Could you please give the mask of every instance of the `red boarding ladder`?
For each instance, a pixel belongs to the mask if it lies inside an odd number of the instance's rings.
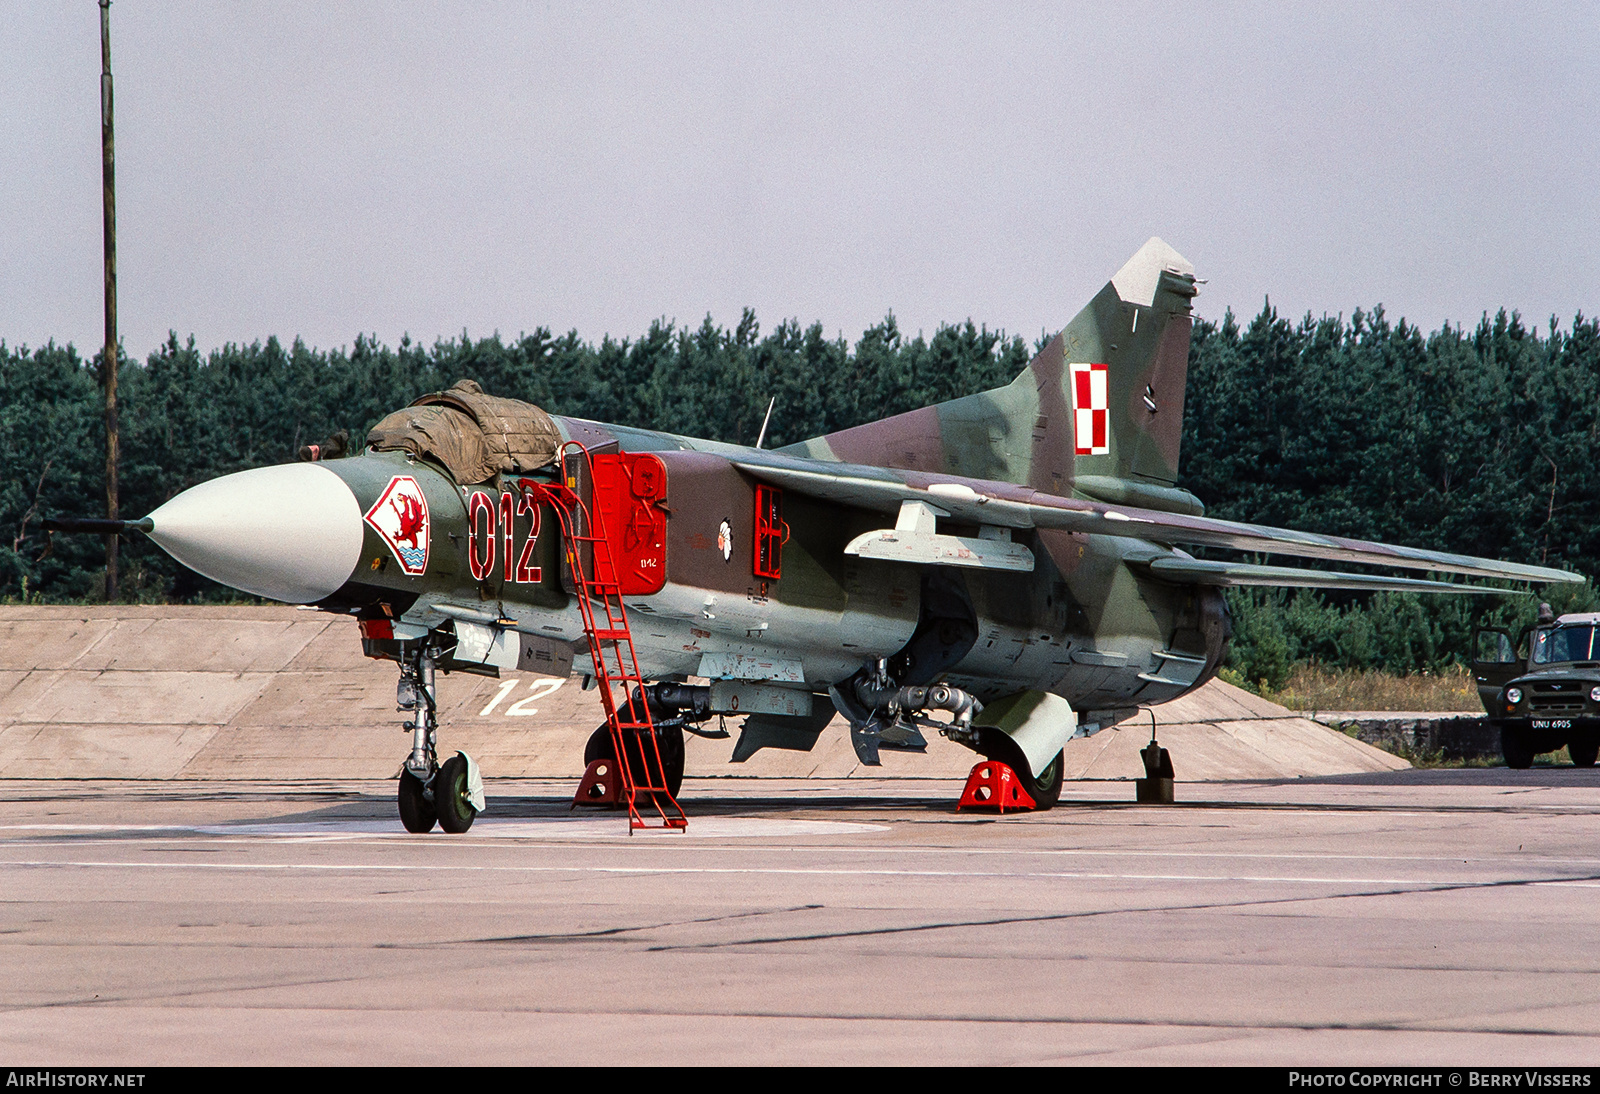
[[[619,579],[610,542],[605,535],[600,507],[587,505],[577,490],[578,480],[571,462],[580,458],[592,484],[596,481],[591,453],[579,442],[567,441],[557,451],[563,481],[553,485],[523,481],[524,489],[541,501],[549,502],[560,520],[566,558],[578,602],[611,735],[619,783],[617,799],[628,804],[630,831],[643,828],[686,829],[687,819],[666,784],[665,773],[649,709],[642,694],[644,686],[621,595]],[[641,797],[652,803],[660,821],[647,821],[638,808]],[[590,574],[585,572],[585,545],[588,549]],[[618,703],[617,686],[621,685],[622,703]]]

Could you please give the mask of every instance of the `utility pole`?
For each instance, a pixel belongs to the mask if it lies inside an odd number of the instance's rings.
[[[110,62],[109,19],[110,0],[99,0],[101,15],[102,72],[101,81],[103,180],[104,301],[105,340],[100,375],[105,394],[106,460],[106,499],[108,520],[119,520],[117,385],[118,346],[116,296],[114,163],[112,77]],[[106,536],[106,600],[112,603],[118,599],[118,537],[115,533]]]

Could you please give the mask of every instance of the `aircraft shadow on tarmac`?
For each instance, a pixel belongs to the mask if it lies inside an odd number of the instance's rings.
[[[997,814],[986,811],[957,812],[958,794],[952,793],[948,782],[891,794],[832,792],[821,794],[805,792],[750,794],[746,787],[729,788],[734,794],[711,787],[683,794],[682,803],[689,819],[776,816],[792,816],[798,812],[845,820],[868,814],[880,819],[884,813],[900,813],[908,819],[956,818],[978,822],[997,820]],[[573,807],[569,793],[516,792],[496,794],[490,784],[485,818],[514,819],[618,818],[625,832],[627,812],[618,807]],[[378,793],[355,798],[346,795],[336,802],[256,820],[251,823],[301,823],[364,819],[392,816],[392,800],[386,795]],[[1114,781],[1096,785],[1096,797],[1064,800],[1050,812],[1070,815],[1073,810],[1136,806],[1132,781]]]
[[[1417,786],[1494,787],[1508,789],[1520,789],[1600,787],[1600,768],[1583,769],[1568,765],[1536,766],[1530,769],[1516,770],[1504,767],[1425,768],[1394,771],[1310,777],[1293,780],[1297,784],[1388,787]]]
[[[931,790],[925,795],[914,794],[862,796],[792,794],[767,796],[686,797],[682,804],[692,823],[695,817],[744,817],[823,812],[842,820],[868,813],[896,812],[912,816],[942,815],[956,817],[956,799],[945,793]],[[570,795],[514,794],[495,796],[491,794],[485,818],[516,819],[617,818],[625,833],[627,812],[619,807],[588,807],[572,810]],[[392,803],[387,796],[376,796],[360,801],[343,801],[316,808],[263,818],[251,823],[294,823],[362,819],[392,814]],[[964,818],[992,819],[993,814],[968,813],[958,814]],[[1074,806],[1111,804],[1100,802],[1074,802]]]
[[[1219,802],[1217,791],[1226,786],[1421,788],[1490,788],[1517,790],[1600,788],[1600,770],[1551,765],[1516,771],[1504,767],[1419,769],[1235,783],[1179,782],[1177,806],[1210,807],[1226,804],[1242,808],[1270,806],[1274,808],[1317,807],[1305,802],[1234,801]],[[760,794],[722,793],[711,787],[683,797],[692,824],[694,817],[752,817],[822,812],[844,819],[869,814],[900,813],[909,819],[956,818],[977,822],[997,819],[993,813],[959,812],[947,786],[930,786],[921,792],[853,794],[834,792],[819,794],[800,792]],[[564,792],[517,792],[495,795],[491,786],[489,816],[506,819],[618,818],[625,829],[624,811],[601,807],[571,808],[571,798]],[[305,823],[389,817],[393,805],[386,794],[343,795],[338,800],[269,817],[254,818],[253,823]],[[1083,809],[1136,808],[1130,780],[1093,784],[1093,797],[1066,796],[1053,812],[1068,816]]]

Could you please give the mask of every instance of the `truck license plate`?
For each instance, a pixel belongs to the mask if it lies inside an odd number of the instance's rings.
[[[1532,729],[1572,729],[1572,719],[1533,719],[1530,724]]]

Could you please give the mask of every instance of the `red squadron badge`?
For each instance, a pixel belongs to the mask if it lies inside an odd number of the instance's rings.
[[[429,517],[426,499],[415,479],[409,476],[397,476],[392,479],[377,501],[365,515],[365,520],[391,549],[406,575],[422,575],[426,570],[429,547]]]

